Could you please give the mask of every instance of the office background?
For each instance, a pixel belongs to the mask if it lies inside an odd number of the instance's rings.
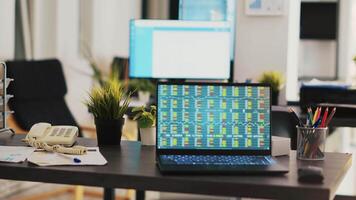
[[[70,107],[77,118],[85,121],[88,116],[85,107],[80,101],[92,83],[90,76],[91,71],[88,62],[82,57],[81,48],[84,43],[93,53],[104,70],[109,70],[109,66],[114,56],[127,58],[129,54],[129,19],[139,19],[143,17],[155,19],[170,19],[170,1],[160,0],[153,1],[127,0],[112,0],[100,1],[96,0],[82,1],[78,0],[28,1],[14,1],[0,0],[0,19],[2,30],[0,34],[0,42],[1,46],[0,59],[5,60],[18,58],[35,59],[51,58],[56,57],[62,61],[69,90],[67,100],[71,102]],[[280,96],[280,102],[285,105],[287,101],[298,101],[299,84],[298,77],[317,77],[351,81],[355,70],[351,57],[356,54],[356,38],[352,37],[356,31],[355,17],[356,2],[352,1],[340,0],[338,7],[338,34],[336,39],[322,40],[299,38],[301,1],[284,0],[284,9],[282,15],[274,16],[253,16],[245,14],[245,1],[237,0],[236,7],[235,61],[233,79],[240,82],[250,78],[255,79],[260,75],[261,71],[274,70],[280,71],[287,77],[285,87]]]
[[[83,47],[90,49],[104,71],[109,71],[113,57],[129,58],[129,23],[131,19],[149,18],[154,19],[168,19],[175,16],[173,6],[178,1],[156,0],[56,0],[47,1],[41,0],[0,0],[0,60],[57,58],[62,62],[68,89],[66,99],[71,110],[79,124],[88,124],[92,119],[85,106],[82,102],[88,91],[93,84],[91,69],[88,62],[83,56]],[[285,86],[280,95],[280,103],[294,102],[299,100],[299,88],[301,80],[309,80],[316,77],[327,80],[338,80],[352,82],[356,73],[356,69],[352,59],[356,52],[356,1],[345,0],[333,1],[338,3],[337,34],[335,39],[300,39],[300,23],[301,1],[295,0],[284,0],[283,14],[274,16],[258,15],[247,15],[245,9],[246,0],[236,0],[235,41],[234,55],[235,59],[234,66],[233,80],[242,82],[248,79],[257,80],[262,71],[273,70],[280,71],[286,78]]]

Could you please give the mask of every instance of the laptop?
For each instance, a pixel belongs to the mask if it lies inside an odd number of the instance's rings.
[[[262,84],[208,83],[180,83],[158,82],[157,89],[157,112],[156,157],[159,170],[163,173],[214,173],[221,174],[226,173],[230,174],[253,173],[288,173],[288,167],[280,164],[271,155],[271,90],[270,86]]]

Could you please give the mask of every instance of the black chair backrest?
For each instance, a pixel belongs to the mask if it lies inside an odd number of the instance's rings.
[[[127,58],[115,57],[114,58],[111,64],[112,70],[112,71],[116,71],[115,70],[119,73],[119,78],[120,80],[124,80],[129,78],[128,72],[129,64],[129,60]]]
[[[296,127],[297,123],[293,117],[288,111],[286,107],[274,106],[272,108],[272,120],[271,118],[272,126],[272,135],[274,136],[287,137],[291,139],[291,148],[292,150],[296,150],[297,144],[297,132]]]
[[[33,124],[40,122],[47,122],[53,125],[71,125],[78,126],[78,125],[66,104],[64,97],[67,92],[67,88],[61,64],[58,60],[54,59],[49,60],[31,61],[12,61],[6,62],[8,68],[7,71],[7,76],[15,79],[9,86],[7,92],[14,95],[14,98],[10,99],[8,104],[11,110],[15,110],[14,117],[21,128],[29,130]]]

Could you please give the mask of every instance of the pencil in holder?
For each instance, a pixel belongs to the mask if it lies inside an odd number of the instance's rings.
[[[313,128],[309,127],[303,127],[297,126],[297,158],[301,160],[324,160],[325,156],[325,143],[328,132],[328,128],[326,127]]]

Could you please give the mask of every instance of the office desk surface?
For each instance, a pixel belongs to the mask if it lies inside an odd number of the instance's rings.
[[[289,165],[290,171],[288,174],[277,176],[258,176],[238,175],[234,176],[214,175],[201,176],[173,175],[162,175],[157,168],[155,162],[155,152],[154,147],[141,146],[139,142],[122,141],[121,146],[102,147],[101,151],[108,161],[108,164],[104,166],[75,166],[39,167],[26,162],[20,164],[0,163],[0,178],[16,180],[44,182],[118,188],[130,188],[142,190],[150,190],[215,195],[242,197],[289,199],[333,199],[336,190],[345,173],[351,164],[351,154],[327,153],[325,161],[300,161],[295,159],[295,152],[292,152],[291,157],[287,156],[276,158],[285,165]],[[307,165],[314,165],[324,168],[325,179],[323,184],[302,184],[297,181],[297,167]],[[16,135],[13,137],[0,137],[0,145],[24,145],[20,141],[23,135]],[[96,141],[88,139],[78,139],[78,143],[90,146],[95,146]]]

